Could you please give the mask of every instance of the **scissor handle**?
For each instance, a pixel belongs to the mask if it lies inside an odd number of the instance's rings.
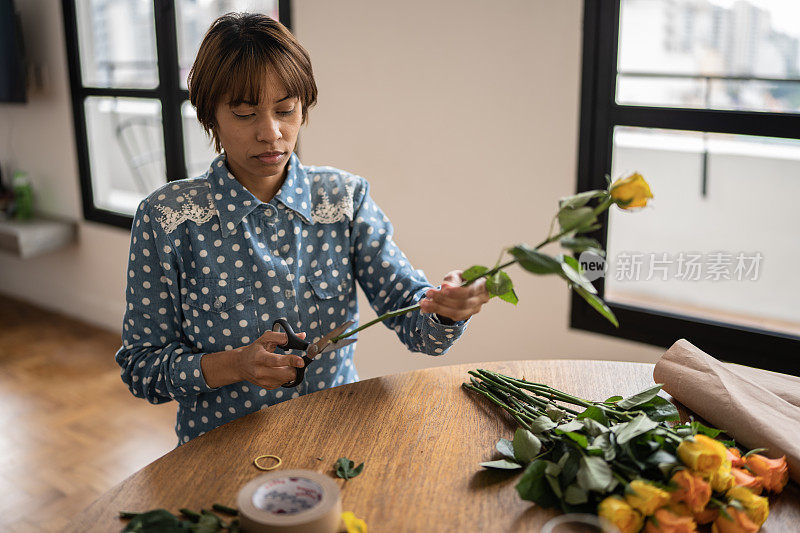
[[[272,331],[277,332],[283,331],[287,336],[287,343],[277,346],[283,349],[294,349],[303,351],[307,350],[311,343],[300,338],[296,335],[287,320],[280,318],[274,321],[272,327]],[[303,380],[306,367],[313,359],[304,354],[303,359],[306,366],[299,368],[295,368],[296,372],[296,376],[294,380],[283,384],[282,387],[289,388],[297,387]]]

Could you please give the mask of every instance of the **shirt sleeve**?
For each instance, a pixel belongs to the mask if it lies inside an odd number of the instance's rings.
[[[379,316],[388,312],[417,304],[425,296],[425,292],[432,287],[422,271],[414,269],[406,257],[393,240],[393,227],[389,220],[369,195],[369,183],[362,179],[360,188],[355,192],[351,240],[351,251],[356,276],[372,307]],[[459,321],[444,325],[434,314],[426,314],[418,310],[385,320],[384,324],[395,331],[402,342],[412,351],[425,353],[429,355],[440,355],[446,353],[452,345],[465,331],[468,321]]]
[[[182,315],[179,278],[182,269],[172,248],[173,243],[169,235],[165,235],[151,213],[146,200],[140,204],[134,217],[127,274],[126,309],[123,323],[122,344],[115,357],[122,370],[121,378],[129,387],[134,396],[144,398],[155,404],[174,400],[191,409],[195,406],[198,394],[214,390],[205,383],[200,364],[202,354],[194,351],[183,336],[181,327]]]

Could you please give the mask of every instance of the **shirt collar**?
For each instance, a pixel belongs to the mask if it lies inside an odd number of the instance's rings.
[[[276,195],[275,199],[302,217],[306,223],[311,224],[311,184],[305,169],[294,152],[290,158],[287,176],[281,188]]]
[[[226,156],[224,152],[213,160],[208,176],[215,204],[220,221],[220,228],[223,237],[227,237],[233,232],[243,219],[264,202],[258,199],[239,182],[229,170],[226,164]],[[303,167],[293,152],[290,157],[289,168],[286,179],[274,199],[301,216],[307,223],[311,223],[311,197],[310,182]]]

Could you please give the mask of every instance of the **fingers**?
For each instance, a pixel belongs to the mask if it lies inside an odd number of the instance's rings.
[[[480,305],[473,307],[458,307],[458,308],[434,302],[432,302],[423,307],[423,311],[427,313],[435,313],[441,316],[457,321],[466,320],[480,311]]]
[[[269,369],[269,374],[261,375],[256,374],[251,381],[256,384],[268,390],[279,388],[285,383],[293,381],[297,376],[295,368],[289,367],[274,367]]]
[[[452,285],[459,285],[464,281],[461,275],[463,271],[461,270],[455,270],[447,273],[445,276],[443,281],[451,284]]]
[[[280,354],[264,351],[256,362],[258,364],[267,367],[293,367],[302,368],[305,364],[303,358],[299,356],[291,354]]]
[[[421,310],[426,313],[434,313],[455,320],[465,320],[480,311],[482,305],[486,303],[491,298],[485,286],[485,279],[481,279],[467,286],[461,287],[461,271],[452,271],[445,276],[441,289],[430,288],[426,293],[426,298],[420,302]]]
[[[265,346],[269,345],[273,348],[280,345],[286,344],[288,341],[287,333],[281,332],[270,331],[266,331],[266,332],[254,342],[261,344]]]

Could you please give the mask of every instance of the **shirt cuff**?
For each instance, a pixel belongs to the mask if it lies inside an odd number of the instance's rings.
[[[202,353],[183,353],[185,354],[176,355],[171,364],[171,380],[174,390],[184,395],[185,401],[180,398],[175,398],[181,403],[185,404],[190,407],[194,406],[198,394],[209,392],[216,390],[207,384],[203,375],[201,365],[201,360],[204,354]]]
[[[469,320],[458,321],[451,324],[444,324],[437,318],[435,314],[424,314],[426,327],[423,333],[423,341],[427,346],[425,352],[431,355],[441,355],[447,352],[453,344],[464,332]]]

